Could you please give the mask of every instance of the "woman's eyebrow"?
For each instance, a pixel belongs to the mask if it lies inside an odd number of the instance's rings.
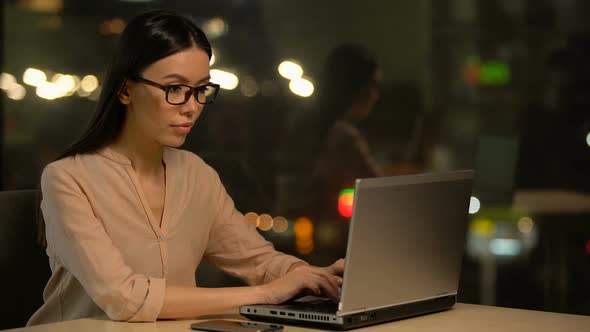
[[[185,83],[190,83],[190,80],[186,77],[180,74],[176,73],[172,73],[164,76],[163,79],[170,78],[175,78],[180,80],[184,82]],[[210,79],[210,75],[207,75],[207,76],[197,81],[197,84],[204,82]]]
[[[210,80],[211,78],[210,74],[209,76],[208,74],[207,76],[198,81],[197,80],[197,84],[203,83]]]
[[[184,76],[180,74],[176,73],[173,73],[163,76],[164,80],[166,78],[175,78],[185,82],[188,82],[188,79]]]

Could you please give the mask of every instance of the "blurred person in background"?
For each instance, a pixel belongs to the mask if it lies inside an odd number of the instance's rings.
[[[326,59],[320,79],[317,94],[317,106],[315,110],[301,116],[290,130],[283,146],[280,158],[283,165],[282,169],[292,172],[302,179],[299,185],[301,190],[302,210],[311,215],[330,219],[338,218],[336,210],[339,192],[344,189],[353,188],[355,179],[381,176],[383,172],[371,152],[366,137],[357,127],[357,123],[369,116],[380,96],[379,86],[381,73],[374,57],[366,48],[353,44],[344,44],[333,49]]]

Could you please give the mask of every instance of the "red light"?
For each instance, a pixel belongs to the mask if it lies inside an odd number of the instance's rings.
[[[475,85],[478,81],[480,76],[481,69],[479,65],[477,64],[468,64],[463,66],[463,77],[464,81],[471,85]]]
[[[346,218],[350,218],[352,215],[353,211],[354,193],[354,189],[346,189],[341,191],[339,196],[338,203],[338,211],[341,216]]]
[[[587,254],[590,255],[590,241],[589,239],[586,243],[585,248]]]

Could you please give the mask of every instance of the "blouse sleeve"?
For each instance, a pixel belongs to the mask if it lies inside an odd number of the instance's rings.
[[[41,205],[46,226],[47,240],[55,259],[67,269],[77,279],[94,302],[113,320],[128,321],[156,321],[163,304],[165,289],[165,279],[136,274],[125,262],[121,253],[113,243],[101,222],[97,219],[80,183],[65,169],[50,165],[43,172],[41,182],[43,198]]]
[[[233,201],[226,192],[216,172],[210,168],[212,174],[212,206],[214,210],[214,216],[211,227],[207,247],[205,254],[210,262],[226,272],[243,280],[252,285],[264,284],[284,275],[291,269],[299,265],[307,263],[295,257],[276,251],[273,245],[259,234],[255,226],[247,222],[242,214],[236,210]]]

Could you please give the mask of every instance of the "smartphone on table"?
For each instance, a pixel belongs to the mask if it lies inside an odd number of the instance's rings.
[[[279,325],[271,324],[265,324],[253,322],[234,321],[226,320],[220,320],[209,320],[191,324],[191,328],[194,330],[206,331],[215,332],[274,332],[283,330],[283,326]]]

